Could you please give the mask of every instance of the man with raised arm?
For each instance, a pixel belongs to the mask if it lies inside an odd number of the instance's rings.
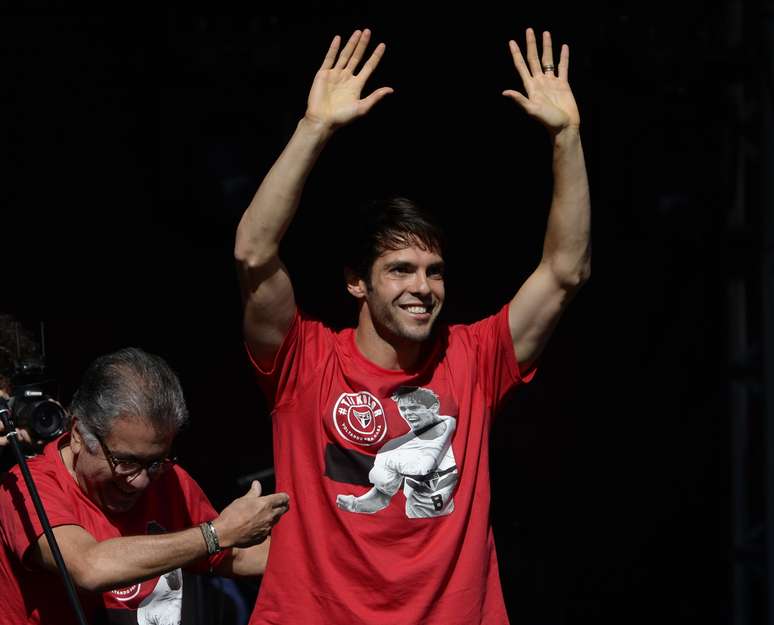
[[[312,84],[306,112],[284,151],[266,176],[239,224],[235,248],[244,300],[244,333],[249,354],[272,409],[277,487],[287,491],[297,504],[273,534],[273,548],[283,555],[270,561],[251,624],[507,624],[489,515],[489,436],[493,414],[511,388],[532,378],[535,363],[566,305],[590,274],[590,211],[588,185],[579,133],[580,118],[568,81],[569,47],[563,46],[555,69],[550,33],[543,34],[541,59],[533,30],[526,30],[526,60],[515,41],[508,44],[525,92],[502,92],[547,128],[553,147],[554,187],[542,257],[533,273],[499,312],[470,326],[434,324],[444,301],[444,266],[441,234],[429,215],[404,198],[374,203],[358,225],[362,236],[351,244],[346,288],[359,302],[357,326],[337,333],[297,309],[289,276],[278,255],[278,247],[299,203],[304,183],[321,151],[335,131],[367,113],[392,90],[384,86],[361,98],[365,84],[386,51],[383,43],[366,56],[371,32],[357,30],[343,47],[336,36]]]

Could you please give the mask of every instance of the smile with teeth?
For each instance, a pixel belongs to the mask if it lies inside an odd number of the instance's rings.
[[[414,314],[429,314],[433,307],[429,305],[405,305],[400,307],[408,312]]]

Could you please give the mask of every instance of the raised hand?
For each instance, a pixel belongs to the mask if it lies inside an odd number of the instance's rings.
[[[505,90],[503,94],[517,102],[529,115],[542,123],[554,135],[567,127],[579,128],[580,123],[580,115],[568,81],[569,48],[565,43],[561,48],[557,76],[554,64],[551,37],[548,31],[543,33],[542,66],[538,56],[536,38],[533,30],[529,27],[526,32],[527,54],[526,62],[517,43],[512,40],[508,42],[515,66],[522,81],[526,95],[514,90]]]
[[[365,53],[370,39],[370,30],[355,31],[343,49],[339,51],[341,39],[338,35],[334,37],[323,63],[316,75],[309,96],[305,117],[309,120],[331,128],[342,126],[365,114],[383,97],[393,92],[393,88],[385,87],[378,88],[365,98],[360,97],[366,82],[379,63],[385,51],[385,44],[381,43],[376,47],[357,75],[355,72]]]

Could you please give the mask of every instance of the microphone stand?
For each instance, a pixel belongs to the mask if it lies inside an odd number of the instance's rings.
[[[18,437],[6,399],[0,397],[0,417],[7,433],[7,438],[13,448],[26,484],[56,563],[64,582],[68,597],[78,619],[79,625],[88,625],[84,612],[71,577],[66,567],[60,550],[38,492],[28,467],[27,461],[19,446]]]

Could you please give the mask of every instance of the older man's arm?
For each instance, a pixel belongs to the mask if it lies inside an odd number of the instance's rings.
[[[201,530],[198,526],[179,531],[162,534],[123,537],[97,541],[85,528],[75,525],[61,525],[53,530],[66,565],[76,586],[88,591],[103,591],[130,585],[191,564],[207,556],[209,551]],[[222,548],[247,548],[265,541],[271,529],[288,508],[289,500],[285,492],[262,496],[259,483],[255,481],[247,494],[235,500],[212,521]],[[25,552],[24,562],[27,567],[57,572],[56,562],[44,535]]]

